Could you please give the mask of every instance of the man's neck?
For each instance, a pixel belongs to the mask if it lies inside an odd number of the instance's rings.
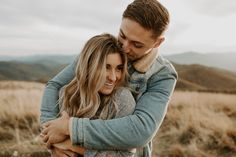
[[[153,49],[153,50],[139,59],[135,61],[132,62],[132,64],[135,70],[136,70],[141,73],[145,73],[151,66],[154,62],[158,55],[158,51],[157,50],[159,49]]]

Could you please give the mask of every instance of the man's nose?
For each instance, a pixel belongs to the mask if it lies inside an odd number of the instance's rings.
[[[130,44],[128,40],[124,40],[122,44],[122,47],[125,53],[129,53],[130,51]]]

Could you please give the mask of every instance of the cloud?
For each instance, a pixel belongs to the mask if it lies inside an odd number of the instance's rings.
[[[8,54],[13,53],[17,54],[48,53],[77,53],[87,39],[98,33],[108,32],[116,35],[118,32],[123,11],[132,0],[43,0],[22,0],[18,1],[12,0],[0,0],[0,54]],[[159,0],[163,5],[167,7],[171,14],[171,21],[169,29],[166,33],[166,41],[160,48],[173,53],[183,51],[194,50],[203,52],[208,51],[236,51],[235,44],[235,34],[236,22],[235,24],[236,14],[235,6],[236,1],[232,0],[177,0],[173,1]]]
[[[235,14],[236,12],[235,8],[236,4],[236,1],[234,0],[224,0],[226,1],[220,0],[184,0],[184,4],[185,2],[187,4],[189,8],[193,9],[195,12],[209,16],[226,16],[231,14]]]
[[[42,0],[38,1],[34,0],[23,0],[19,1],[9,0],[1,0],[0,3],[0,44],[0,54],[13,53],[42,53],[51,52],[72,53],[78,50],[89,37],[104,32],[108,32],[114,34],[118,31],[122,13],[125,8],[130,1],[126,0],[101,0],[97,1],[91,0]]]
[[[10,0],[1,2],[0,9],[0,16],[2,23],[15,25],[28,24],[34,23],[35,21],[40,20],[57,25],[67,26],[71,27],[76,26],[92,26],[95,28],[99,28],[101,25],[101,21],[104,24],[108,24],[113,21],[119,16],[122,16],[117,14],[120,13],[122,5],[116,1],[101,0],[97,1],[87,0],[88,1],[82,0],[72,0],[68,1],[62,0],[49,0],[51,1],[44,0],[36,1],[28,0],[14,1]]]
[[[169,10],[171,14],[171,20],[170,27],[166,34],[166,42],[161,49],[168,53],[173,52],[189,51],[210,52],[228,52],[226,51],[236,52],[236,45],[234,29],[236,28],[236,23],[234,22],[236,18],[236,10],[230,9],[234,6],[235,2],[230,0],[226,1],[200,0],[196,1],[190,0],[183,0],[167,1],[163,0],[161,1]]]

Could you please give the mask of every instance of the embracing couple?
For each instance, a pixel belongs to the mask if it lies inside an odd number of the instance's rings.
[[[177,78],[177,74],[173,66],[158,53],[158,47],[164,42],[164,33],[168,26],[169,22],[169,14],[166,8],[156,0],[134,0],[124,11],[120,28],[118,38],[106,33],[99,35],[93,37],[87,41],[79,55],[74,62],[69,65],[51,80],[47,84],[44,93],[41,108],[41,115],[40,119],[42,126],[41,137],[53,156],[73,156],[96,157],[150,157],[152,150],[152,140],[159,128],[165,116],[170,98],[173,92]]]

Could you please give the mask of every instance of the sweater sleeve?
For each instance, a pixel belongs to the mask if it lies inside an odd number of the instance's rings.
[[[134,111],[136,103],[130,90],[124,87],[123,87],[119,89],[118,90],[115,96],[117,104],[117,112],[115,118],[119,118],[129,115],[131,115]]]

